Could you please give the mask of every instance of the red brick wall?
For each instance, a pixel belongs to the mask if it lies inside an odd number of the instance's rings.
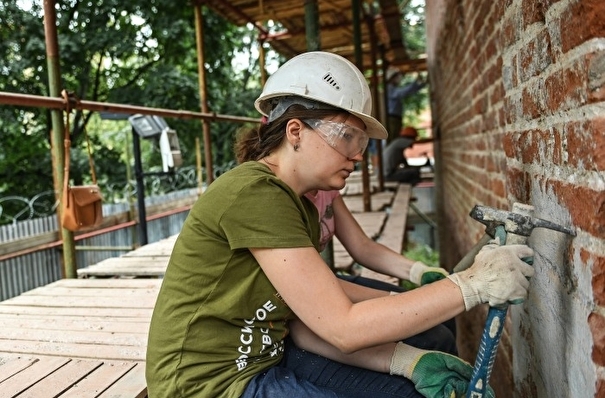
[[[467,215],[475,203],[509,210],[515,201],[530,204],[536,208],[536,216],[576,228],[578,236],[571,239],[547,232],[534,232],[529,242],[536,251],[536,272],[528,302],[513,309],[502,340],[491,382],[498,396],[539,397],[563,396],[584,397],[605,397],[605,177],[605,0],[565,1],[537,1],[427,0],[427,27],[433,130],[436,137],[437,185],[441,261],[445,267],[452,267],[483,234],[483,226]],[[473,362],[487,309],[479,308],[458,318],[460,355]],[[547,364],[549,356],[562,365]],[[577,382],[569,383],[571,377],[579,378]]]

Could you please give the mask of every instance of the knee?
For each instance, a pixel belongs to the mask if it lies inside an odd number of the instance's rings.
[[[433,328],[404,340],[403,342],[418,348],[429,350],[434,350],[449,353],[456,356],[458,353],[456,343],[456,338],[450,329],[443,325],[438,325]]]

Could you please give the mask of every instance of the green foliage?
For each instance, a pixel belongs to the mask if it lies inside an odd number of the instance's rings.
[[[439,253],[433,249],[429,246],[424,244],[414,244],[411,248],[404,252],[404,256],[416,261],[420,261],[429,266],[439,267]]]
[[[49,133],[46,123],[49,113],[43,109],[0,107],[0,133],[2,140],[0,147],[0,194],[20,195],[22,187],[30,187],[29,192],[35,194],[52,189],[52,175]],[[45,48],[40,6],[41,2],[32,2],[31,12],[23,13],[14,1],[0,2],[0,78],[0,91],[42,95],[46,93],[46,77],[41,74],[45,71]]]
[[[429,266],[439,267],[439,253],[433,249],[429,246],[424,244],[414,244],[402,254],[408,258],[416,261],[420,261]],[[408,290],[416,288],[417,286],[411,282],[403,280],[400,284]]]
[[[56,5],[61,87],[71,91],[82,100],[119,103],[200,112],[200,107],[195,24],[192,6],[170,0],[132,0],[128,2],[105,0],[86,2],[79,0],[58,0]],[[52,127],[49,110],[39,108],[1,107],[0,131],[3,141],[0,151],[0,194],[30,197],[44,190],[53,189],[49,138]],[[247,70],[236,70],[231,66],[235,55],[247,51],[254,32],[247,28],[236,27],[204,8],[204,37],[207,98],[211,112],[247,116],[259,116],[251,105],[260,91],[258,80],[258,63],[252,63]],[[25,94],[48,95],[48,78],[44,29],[40,2],[31,2],[31,8],[24,9],[15,1],[0,3],[0,90]],[[72,164],[70,174],[75,183],[87,182],[90,177],[84,135],[85,128],[91,140],[98,180],[104,184],[126,183],[128,166],[132,166],[133,158],[125,144],[130,134],[129,122],[100,120],[98,113],[77,110],[71,113]],[[197,137],[203,147],[202,124],[199,120],[166,119],[168,123],[178,134],[185,165],[196,165],[195,141]],[[214,163],[223,164],[233,160],[232,137],[239,126],[235,123],[217,122],[211,124]],[[142,140],[144,171],[157,170],[161,165],[157,142]]]
[[[425,16],[425,0],[398,0],[402,15],[402,34],[404,38],[406,49],[410,58],[414,59],[426,54],[426,39]]]
[[[99,0],[94,2],[79,0],[56,0],[60,87],[72,92],[82,100],[128,104],[200,112],[200,102],[194,9],[190,4],[171,0]],[[249,26],[237,27],[203,7],[206,95],[210,111],[214,113],[253,117],[259,116],[252,104],[260,92],[260,69],[256,50],[258,46],[256,29]],[[3,106],[0,110],[0,132],[2,139],[0,150],[0,195],[14,195],[29,197],[53,188],[50,140],[52,127],[50,111],[42,108]],[[43,20],[43,2],[21,2],[10,0],[0,4],[0,91],[34,95],[48,95],[48,70]],[[70,174],[75,183],[85,183],[90,177],[84,135],[85,129],[91,140],[98,180],[105,186],[126,183],[133,164],[130,127],[127,121],[101,120],[99,113],[76,110],[71,113],[72,168]],[[214,167],[219,169],[234,164],[233,141],[240,124],[229,122],[210,122],[210,129]],[[177,131],[185,166],[194,166],[196,162],[196,138],[200,143],[204,154],[201,120],[167,119],[169,126]],[[404,16],[402,24],[406,45],[412,56],[423,53],[424,19],[416,2],[402,1]],[[156,141],[143,140],[143,167],[145,171],[157,170],[161,165]],[[426,105],[426,89],[424,95],[409,99],[407,114],[414,115]],[[273,52],[267,50],[267,65],[272,66],[284,60]],[[269,25],[267,30],[279,29],[277,25]]]
[[[401,28],[405,46],[408,56],[412,59],[416,59],[426,55],[426,38],[425,15],[425,0],[398,0],[400,6],[402,17]],[[418,115],[429,106],[429,92],[426,87],[418,93],[405,99],[404,106],[403,125],[417,126],[420,120]],[[410,83],[417,78],[419,74],[426,78],[427,72],[421,72],[405,75],[402,84]]]

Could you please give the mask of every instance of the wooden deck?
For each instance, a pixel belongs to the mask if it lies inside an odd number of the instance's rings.
[[[161,282],[176,236],[165,239],[145,246],[119,257],[104,261],[78,271],[80,279],[64,279],[28,292],[0,303],[0,398],[17,397],[112,397],[137,398],[146,396],[144,364],[149,322]],[[401,251],[409,196],[409,186],[400,186],[397,191],[382,192],[372,195],[372,211],[364,214],[361,195],[346,195],[345,201],[366,233],[394,249]],[[335,256],[339,265],[343,267],[353,261],[335,241]]]
[[[97,360],[83,360],[58,357],[26,357],[1,354],[0,359],[0,397],[38,398],[47,397],[75,398],[94,397],[108,398],[113,397],[136,398],[142,398],[147,396],[144,378],[144,367],[143,363],[127,362],[112,362]]]
[[[148,326],[161,281],[160,279],[65,279],[30,291],[14,298],[0,302],[0,393],[0,397],[120,397],[129,398],[146,396],[146,385],[144,375],[144,365]]]
[[[160,277],[164,275],[177,235],[149,244],[118,257],[110,258],[102,261],[94,265],[77,270],[78,277]]]
[[[408,213],[408,208],[411,195],[411,186],[406,184],[402,184],[398,186],[396,194],[393,200],[389,215],[377,240],[380,243],[399,253],[403,252],[405,242],[406,224]],[[392,277],[381,274],[366,268],[362,268],[361,275],[368,278],[377,279],[392,283],[398,283],[397,278]]]

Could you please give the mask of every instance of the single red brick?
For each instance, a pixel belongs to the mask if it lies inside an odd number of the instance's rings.
[[[603,306],[605,305],[605,257],[593,255],[592,274],[592,285],[595,303],[598,305]]]
[[[592,140],[593,147],[594,149],[592,157],[596,171],[605,171],[605,118],[599,118],[593,120],[590,122],[591,126]]]
[[[594,363],[601,366],[605,366],[605,318],[598,314],[593,313],[588,316],[588,323],[592,333],[593,337],[593,344],[592,359]]]
[[[595,394],[594,398],[605,398],[605,380],[601,379],[598,379],[596,383],[596,396]]]
[[[567,10],[561,15],[560,24],[562,51],[566,52],[593,38],[600,38],[605,36],[605,18],[602,17],[605,15],[605,2],[601,0],[584,0],[580,1],[570,2]]]
[[[527,173],[515,168],[507,168],[506,175],[507,189],[510,194],[519,202],[524,203],[529,203],[530,193],[530,178]]]
[[[551,113],[574,108],[585,103],[587,99],[587,95],[585,87],[586,77],[586,69],[583,62],[574,62],[569,68],[557,72],[547,77],[545,81],[546,101],[547,110]]]
[[[540,1],[536,2],[532,1],[521,2],[521,8],[523,23],[523,28],[524,30],[530,25],[534,23],[540,22],[544,23],[545,19],[545,9],[547,5]]]
[[[556,180],[548,180],[546,190],[551,187],[555,195],[559,200],[569,211],[571,218],[572,224],[595,236],[605,236],[605,223],[601,220],[605,220],[605,196],[602,191],[575,185]]]

